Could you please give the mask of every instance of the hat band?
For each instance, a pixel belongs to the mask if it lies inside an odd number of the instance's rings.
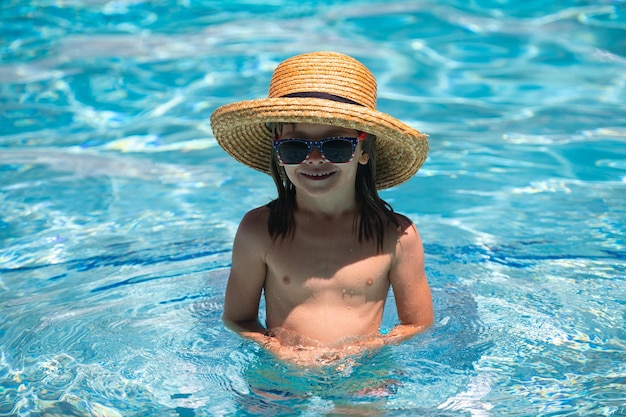
[[[281,96],[281,98],[315,98],[328,100],[365,107],[365,106],[352,100],[339,96],[327,93],[319,92],[298,92],[296,93],[292,93],[285,95]]]

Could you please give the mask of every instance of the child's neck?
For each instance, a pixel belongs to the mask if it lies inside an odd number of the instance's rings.
[[[344,195],[334,199],[334,196],[313,196],[296,194],[297,210],[302,213],[306,213],[311,216],[319,216],[325,218],[335,218],[343,216],[347,214],[353,215],[357,210],[357,205],[354,193],[351,195]]]

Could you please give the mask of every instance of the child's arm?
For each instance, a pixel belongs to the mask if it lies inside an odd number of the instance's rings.
[[[260,208],[251,211],[245,215],[240,224],[233,245],[232,265],[225,294],[223,320],[227,327],[245,337],[261,342],[265,337],[266,328],[258,321],[258,311],[266,274],[265,256],[267,237],[267,217],[265,208]]]
[[[434,317],[431,292],[424,269],[424,255],[422,243],[418,232],[413,224],[408,219],[400,217],[404,231],[397,241],[393,264],[389,275],[395,298],[400,324],[394,327],[387,335],[383,336],[384,343],[393,343],[405,340],[426,329],[433,323]]]

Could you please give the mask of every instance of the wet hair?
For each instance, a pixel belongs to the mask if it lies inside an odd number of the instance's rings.
[[[392,207],[380,197],[376,188],[376,161],[375,142],[377,138],[373,135],[367,134],[366,138],[362,143],[362,150],[370,156],[367,164],[358,164],[355,184],[356,200],[359,211],[357,234],[359,242],[375,239],[378,251],[381,252],[383,248],[385,229],[389,224],[393,224],[396,228],[400,226]],[[270,211],[268,223],[268,228],[270,235],[273,239],[291,237],[295,228],[294,212],[297,207],[296,198],[296,188],[289,179],[284,168],[280,165],[275,153],[271,159],[270,172],[278,191],[278,197],[267,204]],[[281,135],[283,123],[269,123],[268,128],[276,135]]]

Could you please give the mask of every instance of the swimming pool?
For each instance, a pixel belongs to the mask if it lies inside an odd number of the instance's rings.
[[[335,1],[277,1],[7,0],[0,7],[0,416],[101,416],[342,415],[445,416],[626,415],[626,4],[622,1]],[[431,152],[425,166],[408,182],[381,195],[416,222],[425,244],[427,270],[435,303],[435,326],[411,341],[323,369],[299,369],[278,362],[255,346],[224,329],[220,318],[232,240],[241,215],[275,196],[272,179],[234,162],[215,143],[207,121],[212,110],[227,102],[264,96],[273,67],[286,57],[306,51],[329,49],[351,54],[369,66],[379,80],[379,108],[430,134]],[[387,309],[383,331],[394,325],[393,309]]]

